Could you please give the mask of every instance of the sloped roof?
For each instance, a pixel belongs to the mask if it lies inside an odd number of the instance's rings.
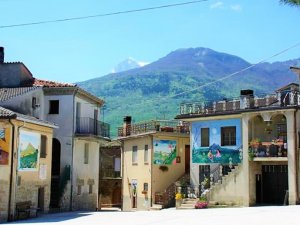
[[[6,118],[4,119],[8,118],[7,119],[11,118],[15,118],[17,117],[16,113],[12,111],[7,109],[0,106],[0,117],[1,119]]]
[[[51,87],[75,87],[78,85],[69,83],[64,83],[60,82],[52,81],[37,79],[35,78],[33,86]]]
[[[0,106],[0,118],[3,119],[17,119],[23,121],[32,123],[40,125],[54,128],[58,128],[58,126],[53,123],[46,121],[38,119],[34,117],[18,113],[15,112],[6,108]]]
[[[38,87],[19,87],[17,88],[0,88],[0,100],[1,102],[6,101],[17,96],[18,96],[22,95],[31,91],[40,88]]]

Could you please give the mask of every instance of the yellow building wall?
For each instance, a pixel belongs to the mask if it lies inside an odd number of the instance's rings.
[[[74,145],[73,176],[73,210],[96,210],[98,207],[98,200],[99,168],[99,142],[96,141],[75,139]],[[88,155],[88,162],[86,165],[84,162],[84,158],[85,146],[86,142],[89,146]],[[91,184],[92,187],[91,194],[89,188]],[[77,190],[80,188],[82,190]]]
[[[123,192],[122,194],[123,198],[123,211],[133,210],[133,182],[137,182],[136,201],[136,210],[149,210],[154,202],[155,192],[162,192],[185,173],[185,146],[190,144],[189,140],[189,135],[179,135],[171,133],[158,133],[151,135],[139,136],[135,138],[128,138],[123,140]],[[158,140],[176,140],[177,144],[177,156],[179,156],[181,162],[176,164],[166,165],[168,167],[168,171],[163,171],[159,169],[160,165],[153,164],[153,139]],[[137,146],[138,151],[137,156],[138,159],[136,164],[132,164],[132,152],[133,146]],[[144,162],[145,145],[148,145],[148,163]],[[144,183],[148,183],[148,191],[144,193]]]
[[[175,140],[177,143],[177,153],[176,153],[180,158],[180,163],[173,163],[169,165],[165,165],[168,167],[168,171],[162,171],[159,167],[161,166],[159,165],[153,164],[152,173],[153,180],[152,181],[152,193],[153,199],[156,192],[162,192],[181,177],[184,175],[185,171],[185,147],[190,144],[190,141],[189,136],[183,136],[185,137],[180,136],[162,135],[156,134],[154,138],[156,139],[163,140]]]
[[[43,126],[15,120],[13,122],[17,128],[15,128],[15,133],[14,152],[15,156],[19,156],[20,131],[30,132],[46,136],[46,158],[40,158],[38,163],[37,170],[33,171],[23,171],[18,168],[18,157],[14,157],[14,170],[12,190],[12,206],[11,211],[12,215],[15,215],[15,204],[18,202],[31,201],[33,207],[38,207],[38,196],[39,188],[44,188],[44,208],[40,210],[48,213],[50,201],[51,181],[51,173],[52,151],[52,147],[53,129],[48,127]]]
[[[1,149],[5,152],[5,156],[7,152],[8,153],[7,157],[8,163],[7,161],[3,159],[1,164],[0,162],[0,223],[6,221],[8,216],[8,212],[9,190],[10,173],[11,157],[11,133],[12,131],[11,126],[8,122],[8,121],[3,120],[1,121],[0,122],[0,129],[4,128],[5,130],[5,137],[4,139],[0,139],[0,145]],[[2,158],[4,154],[3,153]]]
[[[123,153],[123,194],[122,192],[123,200],[123,210],[127,211],[132,209],[133,199],[133,194],[134,196],[132,185],[133,180],[137,181],[136,201],[138,210],[147,210],[150,208],[151,200],[151,163],[152,141],[152,137],[148,135],[149,136],[145,136],[132,139],[128,139],[124,140]],[[138,151],[137,156],[138,159],[136,164],[132,164],[132,150],[133,146],[137,146]],[[145,145],[148,145],[148,163],[144,163],[144,153]],[[144,188],[144,183],[148,183],[148,191],[145,195],[142,192]]]

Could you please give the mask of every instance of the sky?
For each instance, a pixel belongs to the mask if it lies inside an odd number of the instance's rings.
[[[279,0],[219,0],[209,0],[198,3],[146,11],[62,22],[27,26],[3,28],[2,26],[75,17],[96,15],[180,3],[190,0],[71,0],[0,0],[0,46],[5,47],[5,62],[11,62],[22,61],[36,78],[64,82],[78,82],[102,76],[110,73],[117,64],[129,57],[142,62],[153,62],[177,49],[184,48],[206,47],[217,51],[236,55],[252,63],[256,63],[300,42],[300,31],[298,23],[300,19],[300,8],[282,5]],[[269,61],[279,61],[300,58],[300,45],[276,57]]]

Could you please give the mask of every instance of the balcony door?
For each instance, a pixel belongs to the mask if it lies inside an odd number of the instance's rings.
[[[94,109],[94,134],[97,135],[98,133],[98,126],[96,125],[98,125],[97,121],[98,123],[98,109]]]

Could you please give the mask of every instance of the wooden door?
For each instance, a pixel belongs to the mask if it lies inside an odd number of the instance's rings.
[[[190,173],[190,145],[185,145],[185,173]]]

